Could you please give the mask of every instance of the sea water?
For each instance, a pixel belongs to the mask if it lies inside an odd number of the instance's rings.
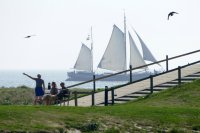
[[[0,70],[0,86],[1,88],[4,87],[6,88],[23,86],[24,85],[28,87],[33,88],[35,87],[35,81],[22,74],[24,72],[33,77],[37,77],[37,74],[41,74],[42,78],[45,82],[46,89],[49,82],[53,82],[53,81],[57,83],[58,89],[60,86],[58,85],[62,82],[64,82],[66,86],[70,86],[84,81],[66,81],[67,77],[67,71],[59,70],[30,70],[26,71],[16,70]],[[96,88],[105,88],[105,86],[111,87],[117,85],[123,84],[127,82],[122,81],[118,82],[119,81],[97,81],[96,84]],[[75,88],[79,88],[92,89],[93,87],[93,83],[88,83],[78,86],[73,87]]]

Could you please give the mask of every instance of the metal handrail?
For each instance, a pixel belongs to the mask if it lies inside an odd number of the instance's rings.
[[[171,70],[156,74],[157,75],[151,75],[148,77],[147,77],[133,81],[134,82],[123,84],[124,85],[119,85],[116,87],[110,87],[115,89],[123,87],[127,85],[133,84],[139,82],[149,79],[151,77],[158,77],[158,76],[166,74],[174,71],[178,70],[178,68],[173,68],[175,69],[171,69]],[[182,66],[179,67],[184,68],[195,64],[200,63],[200,60],[195,62]]]
[[[193,54],[199,52],[200,52],[200,48],[199,50],[197,50],[183,54],[169,58],[165,59],[155,62],[141,66],[126,70],[112,74],[105,76],[100,77],[90,80],[76,84],[66,87],[66,88],[70,88],[84,84],[89,83],[95,81],[96,81],[110,77],[124,73],[131,71],[129,70],[134,70],[150,66],[155,64],[159,64],[159,63],[171,60],[182,57],[188,55]]]

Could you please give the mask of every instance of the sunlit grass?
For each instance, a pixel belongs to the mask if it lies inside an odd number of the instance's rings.
[[[49,106],[33,106],[17,105],[13,106],[9,105],[0,105],[0,131],[31,131],[52,132],[61,131],[63,132],[70,129],[76,129],[85,132],[95,131],[98,132],[135,132],[133,131],[142,132],[193,132],[191,130],[200,131],[200,80],[198,80],[193,83],[186,84],[179,87],[172,88],[157,94],[154,94],[142,99],[124,104],[112,106],[102,107],[71,107]]]

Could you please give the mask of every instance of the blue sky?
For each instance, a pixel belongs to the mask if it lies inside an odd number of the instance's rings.
[[[157,60],[162,60],[168,53],[169,57],[199,49],[200,39],[200,15],[199,0],[126,0],[0,0],[0,15],[1,19],[0,24],[0,60],[1,62],[0,69],[18,69],[22,70],[33,69],[47,70],[49,69],[66,70],[73,67],[79,52],[81,46],[81,42],[85,42],[86,37],[90,32],[90,27],[93,26],[94,50],[94,66],[97,66],[107,46],[112,30],[113,24],[116,24],[119,28],[123,30],[123,22],[124,8],[126,13],[128,27],[133,26],[153,53]],[[180,14],[171,17],[169,21],[167,19],[167,14],[171,11],[176,11]],[[32,38],[26,39],[24,37],[32,34],[36,34]],[[134,41],[138,44],[138,39]],[[180,62],[174,62],[177,63],[182,63],[181,59]]]

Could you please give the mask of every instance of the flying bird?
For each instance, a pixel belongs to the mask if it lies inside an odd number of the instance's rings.
[[[33,36],[37,36],[35,35],[29,35],[23,38],[29,38]]]
[[[169,13],[168,15],[168,19],[169,21],[169,17],[175,15],[173,14],[177,14],[179,13],[173,11]]]

